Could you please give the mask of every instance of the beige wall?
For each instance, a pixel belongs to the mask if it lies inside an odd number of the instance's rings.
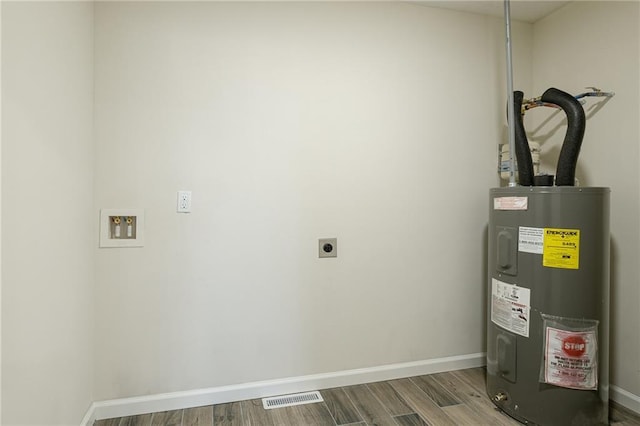
[[[535,96],[552,86],[573,93],[582,93],[586,86],[597,86],[603,90],[616,92],[615,97],[598,106],[599,98],[586,98],[587,126],[576,175],[584,186],[611,186],[611,252],[611,383],[636,395],[640,395],[640,371],[638,367],[640,356],[640,313],[639,307],[640,296],[638,255],[640,247],[639,199],[638,186],[640,178],[638,170],[639,159],[640,75],[640,6],[639,2],[573,2],[534,25],[533,60],[534,92],[528,96]],[[563,114],[555,114],[539,109],[532,114],[536,121],[530,129],[539,129],[531,135],[532,139],[540,137],[546,161],[554,166],[548,170],[553,173],[566,127],[560,120]]]
[[[185,390],[480,352],[484,350],[487,189],[497,185],[496,144],[503,141],[506,92],[502,20],[402,3],[174,3],[170,2],[2,3],[2,424],[77,424],[93,400]],[[638,197],[638,4],[586,2],[571,5],[535,25],[514,23],[515,87],[534,95],[551,85],[574,92],[594,83],[618,95],[589,118],[578,174],[584,184],[612,186],[613,280],[613,384],[639,396],[637,309]],[[137,249],[97,249],[99,208],[145,208],[146,245]],[[317,237],[339,238],[339,258],[317,260]],[[193,213],[181,216],[175,212],[176,190],[193,190]],[[527,119],[534,130],[543,119],[538,111]],[[555,162],[554,138],[545,143]],[[589,58],[592,49],[607,58]],[[575,61],[560,60],[582,52]]]
[[[26,424],[59,425],[79,424],[92,401],[93,373],[93,231],[92,193],[93,159],[92,136],[93,8],[91,3],[22,3],[2,2],[2,334],[2,425]]]
[[[144,249],[96,250],[97,304],[96,399],[183,390],[483,352],[484,251],[488,188],[496,185],[496,145],[504,121],[503,83],[503,27],[500,19],[403,4],[377,3],[267,3],[263,4],[175,3],[102,3],[96,5],[95,80],[96,208],[137,207],[146,208],[146,243]],[[530,49],[531,25],[517,25],[519,84],[530,85]],[[340,254],[336,260],[317,259],[317,238],[338,237]],[[184,216],[175,212],[176,190],[193,190],[193,213]]]

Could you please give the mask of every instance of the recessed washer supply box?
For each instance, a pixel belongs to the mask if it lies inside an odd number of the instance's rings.
[[[133,209],[102,209],[100,213],[100,238],[99,245],[101,248],[130,247],[144,247],[144,209]]]

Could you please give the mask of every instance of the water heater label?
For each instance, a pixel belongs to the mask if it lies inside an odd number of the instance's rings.
[[[503,282],[493,278],[492,283],[491,319],[493,323],[511,332],[525,337],[529,337],[530,302],[530,289],[520,287]]]
[[[494,210],[528,210],[528,197],[511,197],[496,197],[493,199],[494,205]]]
[[[547,267],[569,269],[579,269],[580,230],[574,229],[544,228],[543,261],[543,266]]]
[[[563,330],[551,327],[546,327],[546,338],[544,376],[544,381],[549,384],[574,389],[590,390],[597,389],[597,352],[596,330],[583,331],[579,332]]]
[[[544,232],[544,228],[523,227],[519,227],[518,248],[519,252],[526,252],[536,254],[543,254]]]

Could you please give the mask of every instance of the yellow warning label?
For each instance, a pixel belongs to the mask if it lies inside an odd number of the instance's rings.
[[[580,230],[570,229],[544,228],[543,257],[543,266],[548,267],[570,269],[579,269]]]

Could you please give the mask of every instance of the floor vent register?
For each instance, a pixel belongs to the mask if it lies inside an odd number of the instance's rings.
[[[265,398],[262,399],[264,409],[272,409],[292,406],[312,403],[323,402],[323,399],[319,391],[314,391],[312,392],[308,392],[285,395],[273,397]]]

